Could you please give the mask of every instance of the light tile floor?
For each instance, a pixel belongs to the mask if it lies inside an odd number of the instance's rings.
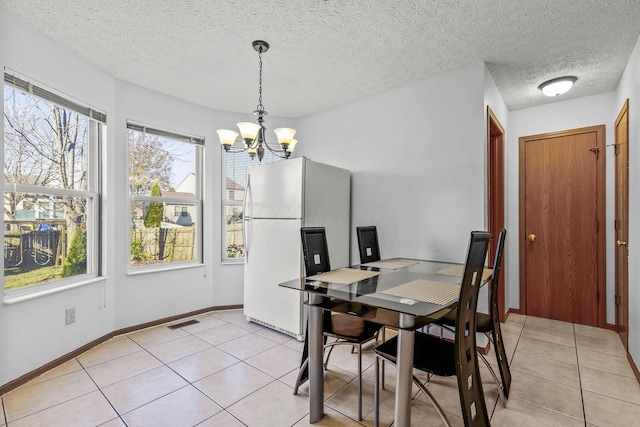
[[[308,426],[308,401],[306,384],[295,397],[293,388],[303,344],[281,334],[246,321],[240,309],[212,312],[194,317],[199,323],[172,330],[164,325],[113,338],[1,397],[0,427],[45,426],[101,426],[105,427],[128,426],[202,426]],[[617,335],[611,331],[538,318],[512,314],[503,326],[503,334],[511,364],[513,382],[507,409],[497,398],[497,388],[483,366],[483,383],[492,426],[640,426],[640,386],[633,373]],[[356,422],[357,396],[357,359],[346,346],[338,346],[332,354],[325,382],[325,417],[319,426],[371,426],[373,417],[373,345],[368,345],[363,353],[364,378],[363,407],[364,420]],[[434,378],[429,386],[455,426],[463,426],[455,378]],[[414,385],[415,396],[412,406],[412,426],[442,426],[434,409]],[[381,424],[388,427],[393,421],[394,368],[387,365],[386,374],[387,389],[381,392]]]

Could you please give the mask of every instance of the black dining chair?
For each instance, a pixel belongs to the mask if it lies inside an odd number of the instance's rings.
[[[376,226],[358,226],[356,229],[361,264],[378,261],[381,259],[378,241],[377,230]]]
[[[432,375],[457,377],[458,386],[462,412],[465,426],[490,426],[489,417],[486,407],[479,368],[476,347],[476,315],[479,290],[482,284],[482,275],[490,238],[489,232],[472,232],[469,245],[459,297],[455,327],[455,338],[453,342],[426,333],[415,331],[413,367]],[[375,370],[375,393],[374,426],[379,424],[379,358],[396,364],[398,339],[395,337],[375,348],[376,357]],[[445,425],[451,426],[451,423],[434,397],[423,383],[414,374],[413,381],[427,397],[439,414]]]
[[[323,314],[323,322],[324,348],[329,350],[324,361],[324,369],[327,369],[330,355],[334,347],[338,345],[349,345],[357,349],[358,359],[358,420],[362,420],[362,345],[377,338],[377,333],[381,329],[381,325],[366,321],[359,317],[345,314],[335,313],[325,310]],[[325,227],[302,227],[301,236],[305,268],[307,277],[331,271]],[[300,385],[308,379],[308,323],[300,370],[294,386],[294,394],[296,394]],[[334,338],[335,341],[327,342],[327,338]]]
[[[490,372],[498,387],[499,395],[503,402],[503,406],[506,407],[510,389],[511,379],[511,375],[507,356],[502,337],[499,314],[498,303],[498,287],[500,275],[502,267],[502,259],[507,230],[502,228],[498,236],[498,240],[492,269],[490,295],[489,314],[478,312],[476,315],[476,329],[477,333],[482,333],[487,336],[493,345],[500,374],[501,381],[500,381],[491,365],[483,354],[479,352],[480,357]],[[433,323],[451,330],[455,327],[456,315],[456,310],[453,310],[445,316]]]

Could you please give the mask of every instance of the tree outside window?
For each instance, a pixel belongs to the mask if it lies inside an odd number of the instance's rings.
[[[97,273],[98,248],[96,235],[98,235],[97,148],[101,130],[100,123],[83,114],[31,94],[7,83],[4,87],[4,227],[5,248],[4,255],[4,289],[9,290]],[[45,90],[40,92],[45,95],[53,93]]]

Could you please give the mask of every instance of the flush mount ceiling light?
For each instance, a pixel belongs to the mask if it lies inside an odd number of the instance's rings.
[[[551,97],[561,95],[565,93],[570,90],[578,78],[574,76],[566,76],[549,80],[539,85],[539,89],[541,90],[544,95]]]
[[[279,157],[288,159],[293,151],[297,141],[293,137],[296,131],[290,128],[279,128],[274,130],[281,148],[271,147],[267,142],[264,124],[264,118],[267,114],[262,104],[262,54],[266,52],[269,48],[269,44],[261,40],[255,40],[252,44],[255,51],[258,52],[259,62],[259,91],[258,104],[254,113],[257,117],[256,122],[241,122],[237,124],[244,147],[237,149],[232,149],[236,143],[236,139],[239,133],[232,130],[222,129],[217,130],[220,141],[226,152],[231,152],[246,151],[252,160],[256,155],[261,162],[265,152],[265,148],[275,155]]]

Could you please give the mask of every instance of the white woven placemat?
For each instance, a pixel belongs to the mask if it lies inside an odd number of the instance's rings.
[[[364,266],[377,268],[390,269],[394,269],[392,270],[403,268],[412,265],[417,264],[417,261],[401,260],[383,260],[362,264]]]
[[[357,282],[379,275],[381,273],[372,271],[343,268],[341,269],[333,270],[329,272],[323,273],[313,276],[307,277],[307,280],[315,280],[325,282],[341,284],[349,284]]]
[[[381,292],[385,294],[403,298],[407,298],[423,302],[441,305],[446,305],[454,301],[459,297],[460,289],[459,285],[449,283],[418,279]]]
[[[464,272],[464,265],[457,265],[453,266],[450,266],[436,272],[438,274],[451,276],[462,277]],[[484,282],[490,277],[492,273],[492,269],[486,267],[483,271],[482,278]]]

